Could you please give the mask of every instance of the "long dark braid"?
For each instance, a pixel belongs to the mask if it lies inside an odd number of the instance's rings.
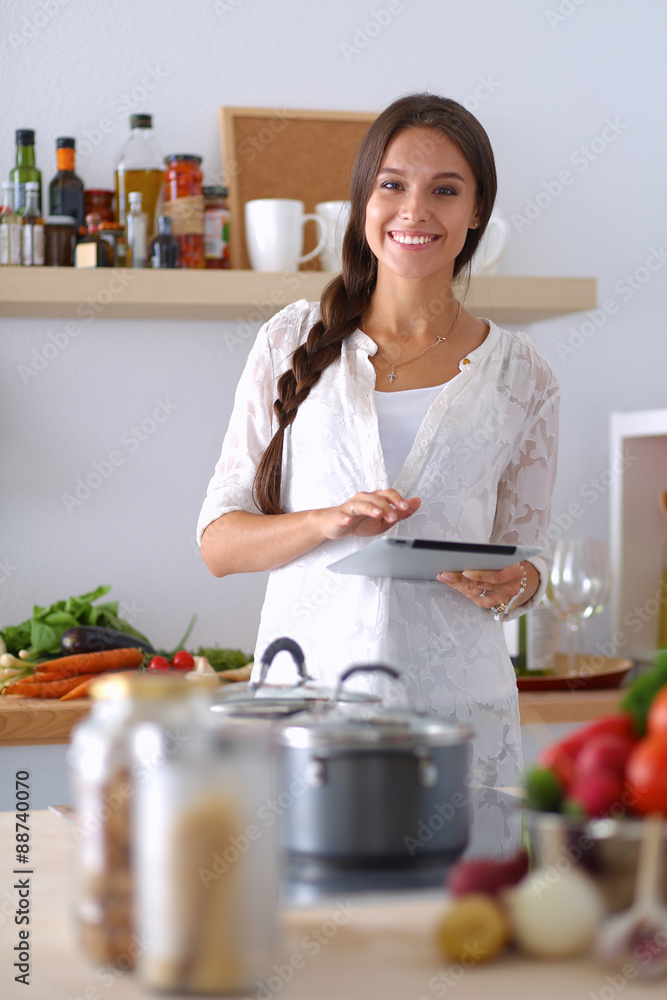
[[[436,95],[416,94],[397,100],[376,119],[360,144],[351,178],[351,213],[343,244],[343,271],[324,288],[320,303],[320,318],[310,330],[306,342],[297,348],[293,355],[291,368],[279,378],[274,409],[279,425],[259,464],[253,486],[255,502],[263,514],[283,514],[281,499],[282,459],[285,431],[295,419],[299,408],[325,369],[340,357],[343,341],[357,329],[374,288],[377,275],[377,261],[365,238],[365,220],[366,206],[387,145],[397,132],[415,126],[434,127],[457,143],[466,157],[477,181],[479,228],[469,230],[463,249],[456,259],[453,276],[457,277],[470,262],[485,230],[495,200],[496,180],[494,158],[486,132],[470,112],[456,102]]]

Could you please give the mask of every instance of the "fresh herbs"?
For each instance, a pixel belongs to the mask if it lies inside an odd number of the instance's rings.
[[[248,656],[241,651],[232,649],[222,648],[217,646],[208,648],[200,647],[196,655],[206,657],[210,665],[218,672],[233,669],[237,669],[244,666],[253,660],[253,656]]]
[[[27,650],[32,662],[42,659],[62,656],[61,637],[68,629],[81,625],[91,625],[111,628],[134,636],[147,642],[149,641],[129,623],[118,615],[118,603],[114,601],[95,605],[93,603],[110,591],[112,586],[101,586],[89,593],[59,601],[47,607],[34,606],[32,617],[19,625],[4,627],[0,632],[9,653],[17,656],[21,650]]]

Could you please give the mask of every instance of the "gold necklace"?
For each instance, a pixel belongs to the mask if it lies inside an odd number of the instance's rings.
[[[392,363],[377,347],[377,352],[392,369],[388,376],[390,384],[397,378],[396,369],[415,360],[447,339],[450,335],[458,319],[461,309],[461,304],[459,301],[458,309],[451,325],[445,336],[438,337],[435,343],[426,348],[418,354],[411,358],[397,364]]]

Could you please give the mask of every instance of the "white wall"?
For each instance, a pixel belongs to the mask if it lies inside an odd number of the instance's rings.
[[[88,187],[111,187],[114,156],[126,137],[129,111],[152,111],[163,152],[199,152],[210,181],[221,172],[216,110],[221,104],[378,110],[404,92],[426,88],[457,98],[476,111],[495,145],[500,181],[498,206],[515,223],[500,273],[595,276],[613,315],[599,314],[600,329],[583,314],[536,325],[530,331],[553,365],[563,387],[561,460],[553,513],[560,517],[574,501],[583,504],[570,533],[605,536],[608,523],[608,493],[594,486],[595,502],[582,501],[581,491],[608,468],[609,412],[667,406],[664,257],[652,257],[653,271],[642,269],[655,248],[666,248],[664,104],[667,80],[664,53],[667,8],[658,0],[632,4],[624,0],[391,0],[192,0],[187,4],[159,0],[2,0],[0,7],[0,65],[3,111],[0,132],[0,173],[4,179],[13,163],[15,127],[36,128],[38,160],[46,185],[55,170],[54,139],[70,133],[79,141],[78,171]],[[247,344],[230,348],[224,338],[236,324],[98,320],[80,322],[80,333],[34,378],[19,375],[64,321],[0,319],[0,497],[0,619],[3,625],[25,619],[32,607],[109,582],[116,598],[137,610],[136,624],[158,644],[174,645],[193,611],[199,615],[192,641],[253,647],[263,579],[248,577],[215,581],[193,548],[194,525],[220,443]],[[86,501],[68,513],[60,497],[117,449],[125,459]],[[149,417],[161,399],[172,411],[133,451],[131,427]],[[571,182],[558,191],[559,172],[568,171]],[[606,614],[596,626],[601,637],[609,630]],[[525,222],[527,200],[538,201]]]

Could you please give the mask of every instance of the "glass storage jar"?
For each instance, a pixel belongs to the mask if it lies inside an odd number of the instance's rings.
[[[45,261],[45,266],[73,266],[76,241],[76,223],[74,218],[69,216],[47,216],[44,227]]]
[[[221,186],[204,186],[203,191],[205,202],[204,229],[204,252],[206,268],[217,269],[229,268],[229,223],[230,215],[227,201],[228,189]]]
[[[205,268],[204,247],[204,197],[202,187],[201,157],[189,154],[175,154],[165,157],[164,186],[164,202],[162,213],[171,218],[172,233],[179,241],[179,266],[187,268]]]
[[[272,801],[272,771],[267,729],[259,723],[216,718],[206,706],[185,730],[186,738],[173,753],[165,752],[165,727],[145,723],[135,729],[134,748],[137,761],[161,759],[148,780],[138,787],[134,823],[137,889],[137,931],[144,945],[136,967],[142,985],[154,990],[192,994],[248,996],[275,961],[278,904],[274,816],[269,809]]]
[[[72,829],[75,847],[74,860],[74,914],[83,948],[94,960],[113,963],[125,969],[133,967],[137,949],[134,927],[134,870],[132,860],[132,817],[136,787],[150,776],[150,762],[137,766],[132,757],[131,736],[137,724],[149,720],[157,721],[171,740],[171,749],[165,744],[165,754],[177,749],[182,726],[191,710],[193,696],[202,696],[199,688],[182,676],[153,676],[143,673],[123,673],[100,678],[91,687],[92,707],[90,715],[75,727],[68,753],[68,763],[76,815]]]

